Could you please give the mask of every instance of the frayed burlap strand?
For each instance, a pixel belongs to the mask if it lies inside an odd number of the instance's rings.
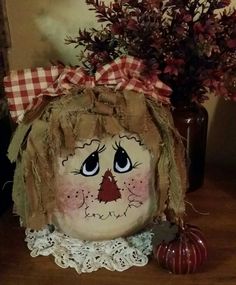
[[[17,128],[15,132],[10,145],[9,144],[8,153],[8,157],[11,162],[16,162],[17,159],[20,152],[23,148],[27,133],[28,133],[31,127],[32,123],[30,123],[26,124],[22,123]]]
[[[184,152],[184,148],[179,134],[174,127],[172,117],[168,109],[162,108],[155,104],[150,101],[148,101],[149,108],[158,127],[160,131],[163,143],[161,147],[161,153],[159,162],[158,167],[159,168],[160,190],[158,197],[159,202],[158,213],[161,217],[162,212],[166,208],[170,215],[170,218],[177,222],[182,218],[185,209],[184,200],[185,193],[187,184],[186,173],[185,159]]]
[[[13,212],[21,217],[22,221],[24,221],[23,226],[27,226],[25,222],[27,217],[25,216],[27,215],[25,207],[28,205],[28,201],[27,200],[28,198],[25,191],[26,187],[24,180],[25,175],[24,174],[24,169],[23,162],[22,164],[19,160],[16,165],[13,182],[13,187],[12,196],[14,203],[14,207]]]
[[[27,124],[23,123],[19,126],[9,148],[9,158],[13,161],[17,160],[13,190],[16,213],[21,216],[24,226],[34,229],[38,229],[51,222],[51,215],[55,206],[55,177],[58,171],[57,157],[74,153],[76,141],[93,138],[101,138],[111,135],[115,135],[126,131],[130,133],[138,134],[143,144],[150,152],[152,156],[153,174],[153,181],[157,194],[157,205],[155,213],[160,218],[165,210],[173,211],[173,219],[177,220],[184,214],[184,194],[186,187],[186,178],[183,147],[179,136],[175,130],[169,110],[143,94],[139,94],[132,91],[117,92],[104,87],[97,87],[93,89],[82,88],[78,90],[73,90],[71,94],[59,97],[48,103],[44,110],[36,118],[31,112],[32,121],[28,120]]]

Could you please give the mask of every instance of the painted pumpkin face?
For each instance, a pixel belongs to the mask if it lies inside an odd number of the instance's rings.
[[[181,216],[184,210],[184,200],[185,170],[181,138],[174,130],[172,120],[168,109],[147,97],[143,94],[130,91],[117,92],[111,89],[103,87],[98,87],[93,89],[83,88],[73,90],[67,95],[50,102],[35,114],[36,118],[31,120],[29,124],[21,124],[11,144],[11,159],[17,162],[13,191],[13,198],[15,205],[15,211],[20,217],[24,226],[33,229],[40,229],[48,224],[55,224],[62,232],[74,237],[90,240],[104,240],[129,235],[142,229],[153,217],[161,218],[165,210],[173,220]]]
[[[130,234],[142,228],[150,218],[155,208],[154,197],[153,176],[151,162],[151,155],[136,135],[124,133],[118,135],[107,137],[101,140],[96,138],[77,142],[74,154],[59,158],[59,172],[56,181],[56,210],[54,213],[54,223],[64,232],[74,237],[94,240],[114,238]]]

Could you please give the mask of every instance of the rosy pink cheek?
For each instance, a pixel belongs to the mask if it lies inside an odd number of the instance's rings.
[[[65,212],[76,210],[80,208],[84,205],[84,193],[85,191],[82,186],[78,184],[68,183],[62,183],[58,188],[57,195],[56,200],[57,198],[57,205],[60,211]]]
[[[144,201],[149,197],[149,187],[150,173],[140,173],[136,175],[124,182],[124,186],[130,189],[131,192],[138,196]]]

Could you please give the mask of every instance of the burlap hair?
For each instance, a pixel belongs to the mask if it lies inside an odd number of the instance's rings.
[[[11,161],[16,161],[17,165],[14,178],[13,195],[15,206],[15,211],[22,219],[23,225],[34,229],[38,229],[51,222],[51,214],[55,206],[55,192],[54,183],[57,166],[57,157],[73,153],[76,141],[96,137],[100,138],[110,135],[115,135],[123,131],[138,134],[152,155],[152,161],[155,172],[155,186],[157,193],[157,208],[156,217],[161,217],[166,210],[171,214],[171,219],[178,220],[184,214],[184,196],[186,188],[186,178],[184,150],[180,137],[174,127],[169,109],[159,104],[153,99],[142,94],[131,91],[116,92],[103,86],[92,89],[81,89],[73,90],[69,95],[57,98],[49,103],[42,111],[37,110],[37,117],[30,121],[35,115],[31,112],[28,116],[28,121],[20,124],[9,147],[9,157]]]

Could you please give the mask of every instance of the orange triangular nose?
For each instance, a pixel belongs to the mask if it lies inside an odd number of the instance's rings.
[[[116,182],[112,173],[111,170],[107,170],[104,175],[101,184],[100,184],[101,186],[99,190],[98,196],[98,200],[101,202],[105,202],[105,203],[117,200],[117,199],[121,198],[121,196],[119,188],[117,186]]]

